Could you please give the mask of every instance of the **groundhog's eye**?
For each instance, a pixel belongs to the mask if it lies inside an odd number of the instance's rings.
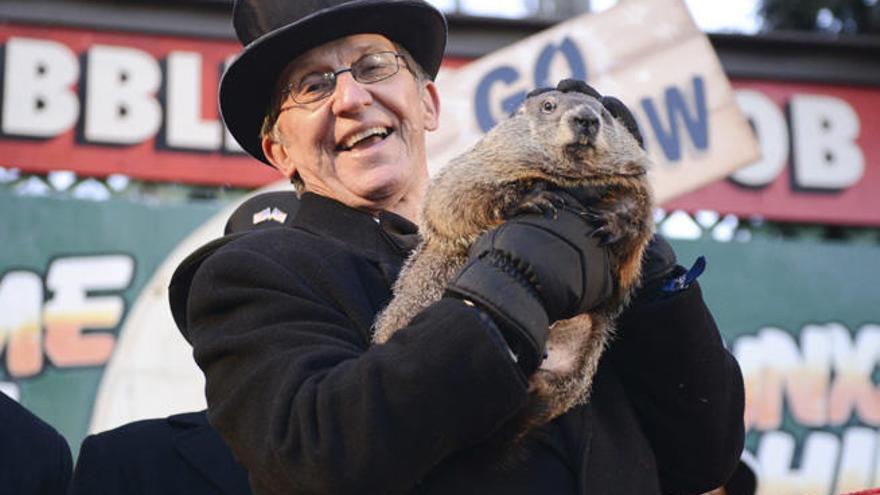
[[[553,100],[545,100],[542,104],[541,108],[543,112],[547,113],[551,113],[555,110],[557,105],[556,104]]]

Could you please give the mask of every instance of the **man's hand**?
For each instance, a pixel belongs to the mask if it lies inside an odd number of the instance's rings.
[[[659,234],[655,234],[648,246],[643,256],[641,269],[642,273],[641,284],[632,297],[630,305],[624,310],[625,312],[646,303],[660,299],[688,288],[704,271],[706,265],[705,258],[699,256],[691,268],[687,269],[679,265],[674,251],[669,243]]]
[[[608,254],[592,235],[593,228],[574,207],[563,206],[553,216],[533,214],[518,216],[482,235],[470,250],[468,262],[450,283],[447,290],[453,296],[471,301],[493,318],[527,376],[537,369],[543,357],[549,323],[568,318],[591,310],[611,294],[613,283]]]
[[[676,256],[670,244],[659,234],[655,234],[647,247],[643,256],[642,265],[642,286],[646,287],[654,284],[661,283],[671,276],[678,266]]]

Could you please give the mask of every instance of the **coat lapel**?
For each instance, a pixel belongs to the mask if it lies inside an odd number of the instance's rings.
[[[247,474],[244,468],[234,460],[231,452],[219,435],[208,423],[204,412],[184,415],[172,416],[169,421],[187,427],[179,428],[173,442],[176,450],[185,460],[194,469],[218,488],[223,493],[229,495],[251,495]]]
[[[366,212],[351,208],[335,200],[312,193],[304,193],[301,198],[301,204],[292,225],[317,235],[324,236],[340,240],[364,257],[376,263],[382,272],[389,286],[395,281],[405,258],[418,241],[417,227],[404,218],[392,213],[384,212],[376,218]]]

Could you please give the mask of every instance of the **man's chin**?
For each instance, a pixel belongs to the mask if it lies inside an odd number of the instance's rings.
[[[384,202],[389,200],[395,196],[399,196],[402,188],[401,181],[397,178],[377,177],[372,181],[361,181],[359,187],[350,189],[352,193],[359,197],[371,202]]]
[[[385,210],[394,206],[400,199],[401,195],[394,189],[381,189],[372,191],[362,196],[361,197],[370,209],[381,210]]]

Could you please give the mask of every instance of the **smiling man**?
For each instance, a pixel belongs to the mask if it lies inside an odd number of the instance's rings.
[[[263,136],[262,149],[266,158],[286,176],[295,176],[311,192],[335,199],[350,206],[377,213],[386,210],[414,219],[428,178],[425,151],[425,131],[434,131],[438,124],[439,101],[436,88],[411,57],[381,34],[360,34],[344,37],[308,51],[291,62],[280,78],[281,87],[276,90],[283,98],[274,125],[267,121],[268,132]],[[408,77],[395,77],[401,69],[411,73]],[[338,96],[324,103],[335,92]],[[337,71],[337,67],[351,67]]]
[[[352,493],[496,494],[701,493],[722,484],[735,466],[742,447],[743,384],[737,364],[723,346],[697,285],[661,239],[654,243],[643,266],[645,285],[619,323],[619,337],[600,364],[589,402],[534,430],[516,448],[521,455],[507,456],[495,437],[529,402],[528,380],[544,356],[549,323],[588,311],[603,301],[611,284],[607,254],[572,203],[552,219],[537,214],[514,217],[486,235],[487,253],[472,253],[466,270],[454,277],[445,297],[425,310],[384,344],[371,345],[373,320],[390,299],[392,285],[418,238],[415,222],[428,179],[424,135],[437,127],[440,105],[434,82],[445,48],[446,21],[440,12],[422,0],[237,0],[232,18],[244,49],[225,74],[220,87],[221,109],[226,126],[251,155],[290,178],[302,200],[295,218],[284,227],[263,229],[213,242],[181,264],[170,283],[172,312],[205,375],[209,419],[247,470],[255,494]],[[567,294],[566,301],[548,300],[546,294]],[[499,270],[497,259],[511,259],[511,265]]]

